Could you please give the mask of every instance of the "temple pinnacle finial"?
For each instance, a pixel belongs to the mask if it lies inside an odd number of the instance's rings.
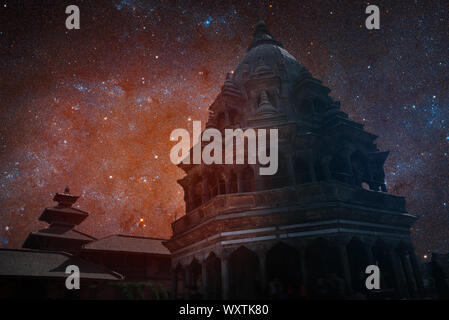
[[[53,200],[59,203],[57,204],[62,207],[70,207],[76,202],[79,197],[80,196],[75,196],[70,194],[70,188],[67,186],[64,190],[64,192],[62,193],[56,193],[56,194]]]
[[[253,39],[250,46],[249,45],[248,51],[257,46],[261,44],[273,44],[282,47],[282,44],[275,40],[274,39],[265,23],[262,19],[259,19],[258,23],[256,24],[254,33],[253,34]]]
[[[260,19],[259,19],[255,27],[255,33],[264,33],[270,35],[271,35],[269,30],[264,20]]]

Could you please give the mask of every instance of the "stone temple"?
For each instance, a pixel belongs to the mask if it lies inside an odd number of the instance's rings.
[[[173,235],[165,244],[172,253],[173,291],[175,297],[185,297],[194,289],[208,299],[255,299],[268,297],[274,288],[283,293],[280,297],[316,297],[332,283],[338,283],[340,290],[333,295],[349,297],[359,293],[377,294],[385,298],[418,298],[423,296],[423,286],[419,263],[415,255],[410,236],[410,229],[417,217],[406,213],[405,198],[389,194],[385,184],[383,166],[389,152],[380,151],[374,142],[378,136],[365,131],[362,124],[349,120],[347,114],[340,110],[340,104],[329,96],[330,91],[275,40],[264,23],[260,21],[256,26],[253,38],[245,55],[233,73],[229,73],[220,93],[209,108],[210,114],[206,127],[216,128],[224,134],[224,128],[277,128],[279,136],[279,168],[275,175],[259,175],[258,165],[179,164],[187,175],[178,181],[185,191],[186,215],[172,223]],[[374,264],[380,268],[380,289],[367,293],[365,268]]]

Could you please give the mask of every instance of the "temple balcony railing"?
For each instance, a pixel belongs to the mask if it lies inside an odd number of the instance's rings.
[[[397,213],[406,213],[405,204],[405,198],[382,192],[372,191],[337,181],[331,180],[332,181],[310,183],[262,191],[237,193],[217,195],[208,201],[172,223],[172,227],[174,235],[178,235],[203,222],[215,216],[229,214],[238,212],[280,207],[297,206],[305,206],[329,203],[344,203]]]

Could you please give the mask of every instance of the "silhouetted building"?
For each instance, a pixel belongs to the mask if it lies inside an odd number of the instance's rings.
[[[173,291],[177,297],[188,291],[176,282],[183,278],[186,288],[198,288],[206,298],[248,298],[269,297],[282,299],[297,297],[328,297],[339,298],[368,293],[365,287],[365,267],[377,263],[381,272],[381,290],[375,293],[381,297],[412,298],[422,295],[422,279],[410,237],[410,228],[417,218],[407,213],[404,198],[387,193],[383,167],[388,154],[379,150],[374,142],[377,136],[365,131],[362,124],[352,121],[340,108],[340,104],[329,96],[330,90],[317,80],[289,53],[272,36],[264,23],[260,22],[256,27],[253,39],[244,57],[233,73],[229,73],[220,93],[209,108],[210,114],[206,127],[216,128],[224,135],[224,129],[279,129],[279,167],[275,176],[259,175],[260,164],[227,165],[179,164],[187,175],[179,181],[185,192],[186,214],[172,224],[173,236],[166,244],[172,253]]]
[[[98,239],[73,229],[86,219],[89,214],[71,206],[80,198],[70,194],[69,188],[65,188],[64,193],[56,193],[54,199],[58,204],[57,206],[46,208],[38,220],[51,224],[48,228],[40,230],[36,232],[31,232],[23,244],[24,248],[47,250],[62,250],[73,253],[78,253],[81,249],[82,245]]]
[[[437,298],[442,299],[449,299],[449,254],[442,254],[434,252],[432,253],[431,262],[428,264],[430,276],[432,277],[433,282],[433,286],[437,295]]]
[[[162,239],[122,235],[112,235],[102,239],[94,241],[84,245],[80,256],[90,261],[103,265],[124,275],[127,281],[142,281],[148,279],[162,281],[167,288],[170,288],[170,253],[168,249],[162,245],[162,241],[166,241],[166,239]]]
[[[17,249],[0,249],[0,299],[14,298],[29,299],[111,299],[116,296],[116,287],[110,285],[113,283],[118,283],[123,280],[123,276],[104,267],[90,263],[71,254],[60,251]],[[81,272],[80,283],[80,290],[67,290],[65,282],[69,274],[64,273],[68,265],[77,265]]]
[[[168,297],[170,285],[170,251],[161,243],[167,239],[160,239],[121,235],[113,235],[99,239],[73,229],[88,217],[88,213],[72,207],[79,197],[70,194],[68,187],[64,193],[57,193],[54,199],[59,205],[45,209],[39,219],[50,224],[49,228],[30,233],[23,245],[24,249],[0,249],[0,292],[3,298],[86,299],[163,299]],[[66,290],[65,279],[70,275],[65,273],[68,265],[76,265],[80,269],[81,290]]]

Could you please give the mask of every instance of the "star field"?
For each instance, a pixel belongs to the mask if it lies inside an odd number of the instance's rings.
[[[114,233],[167,237],[171,234],[170,223],[184,213],[183,190],[176,182],[184,173],[169,161],[170,133],[175,128],[192,129],[192,120],[207,121],[207,109],[219,92],[227,73],[233,69],[244,55],[259,15],[263,18],[276,39],[316,77],[322,80],[352,119],[365,124],[366,130],[380,136],[377,141],[380,150],[391,150],[385,166],[388,192],[406,197],[408,212],[420,217],[412,231],[412,238],[420,256],[434,251],[449,252],[449,28],[449,3],[445,1],[376,1],[381,10],[381,30],[366,30],[365,25],[367,2],[341,1],[157,1],[132,0],[59,2],[55,5],[45,2],[0,0],[0,225],[0,247],[20,247],[29,232],[46,226],[37,220],[44,207],[52,205],[52,196],[68,185],[73,193],[82,196],[76,204],[91,215],[78,229],[99,237]],[[81,14],[81,30],[65,29],[65,7],[71,3],[79,6]]]

